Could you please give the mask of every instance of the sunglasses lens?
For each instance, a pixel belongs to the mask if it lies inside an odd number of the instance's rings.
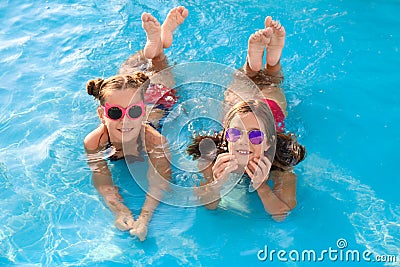
[[[249,139],[252,144],[257,145],[262,143],[264,139],[264,133],[262,131],[258,130],[253,130],[249,132]]]
[[[130,108],[128,112],[130,118],[137,118],[141,116],[142,114],[142,108],[139,106],[134,106]]]
[[[120,108],[116,107],[110,107],[108,110],[107,114],[109,118],[116,120],[121,118],[122,116],[122,110]]]
[[[227,128],[226,135],[226,140],[229,142],[235,142],[239,139],[241,135],[241,131],[235,128],[229,128],[228,130]]]

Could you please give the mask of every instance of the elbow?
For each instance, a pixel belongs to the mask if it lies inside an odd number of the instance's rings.
[[[290,200],[286,203],[289,209],[289,210],[293,210],[297,205],[297,203],[296,199],[291,199],[293,200]]]
[[[287,217],[289,213],[292,208],[288,205],[290,204],[282,203],[282,205],[276,210],[272,213],[270,213],[271,216],[274,221],[279,222],[283,222]],[[296,205],[295,203],[294,206]]]
[[[297,204],[297,201],[294,199],[287,202],[286,205],[281,207],[280,211],[274,214],[272,214],[272,218],[277,222],[282,222],[286,219],[289,214],[289,212],[295,208]]]
[[[219,201],[215,201],[204,205],[208,210],[216,210],[219,204]]]
[[[286,218],[288,214],[286,213],[287,214],[272,215],[273,220],[276,222],[283,222]]]
[[[286,219],[288,215],[290,210],[289,209],[288,207],[285,207],[280,210],[280,211],[273,214],[271,214],[272,218],[275,222],[282,222]]]

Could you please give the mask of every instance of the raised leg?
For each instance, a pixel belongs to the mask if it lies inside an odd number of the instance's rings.
[[[263,29],[256,32],[249,37],[248,44],[248,51],[245,65],[244,66],[244,70],[249,77],[252,77],[256,75],[258,71],[260,71],[262,67],[262,64],[265,47],[269,44],[271,37],[273,33],[273,29],[269,27],[270,28]]]
[[[167,48],[171,46],[172,44],[173,38],[173,34],[177,27],[184,22],[188,15],[188,11],[185,7],[181,6],[171,9],[170,11],[167,16],[167,17],[161,27],[161,38],[163,46],[163,48]]]
[[[265,19],[265,26],[267,29],[270,28],[273,30],[269,44],[267,46],[267,64],[265,68],[270,69],[275,66],[280,62],[280,59],[285,42],[285,38],[286,34],[285,29],[279,22],[275,21],[269,16]]]
[[[142,20],[142,26],[146,33],[147,39],[146,44],[144,48],[144,56],[149,59],[161,60],[165,58],[162,41],[161,40],[161,27],[159,22],[151,14],[147,13],[143,13],[141,18]]]

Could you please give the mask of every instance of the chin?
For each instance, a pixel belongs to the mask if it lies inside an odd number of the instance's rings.
[[[238,163],[239,168],[243,168],[247,166],[249,161],[247,160],[249,159],[245,159],[241,160],[239,158]]]
[[[245,168],[248,164],[250,159],[248,156],[238,155],[236,155],[236,157],[238,161],[238,167],[236,171],[237,172],[243,173]]]
[[[129,142],[135,139],[136,136],[137,138],[137,136],[129,134],[128,136],[128,134],[124,134],[123,138],[121,135],[121,141],[123,140],[124,143]]]

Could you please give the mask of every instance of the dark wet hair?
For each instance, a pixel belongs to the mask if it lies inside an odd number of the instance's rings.
[[[276,149],[273,164],[278,165],[275,163],[278,163],[284,167],[292,167],[296,165],[305,159],[306,155],[306,150],[304,146],[297,142],[297,137],[292,133],[285,134],[283,133],[278,133],[277,138]]]
[[[218,155],[227,151],[228,149],[225,142],[223,142],[222,131],[213,135],[197,135],[192,138],[192,142],[187,148],[186,152],[192,156],[193,160],[199,159],[200,157],[208,159],[214,161]]]
[[[130,75],[116,75],[104,80],[100,78],[96,79],[89,80],[87,83],[86,88],[88,94],[93,96],[100,101],[101,106],[105,104],[105,99],[111,92],[115,90],[132,89],[140,89],[139,93],[142,99],[144,98],[144,94],[150,82],[149,77],[142,72],[138,71]]]

